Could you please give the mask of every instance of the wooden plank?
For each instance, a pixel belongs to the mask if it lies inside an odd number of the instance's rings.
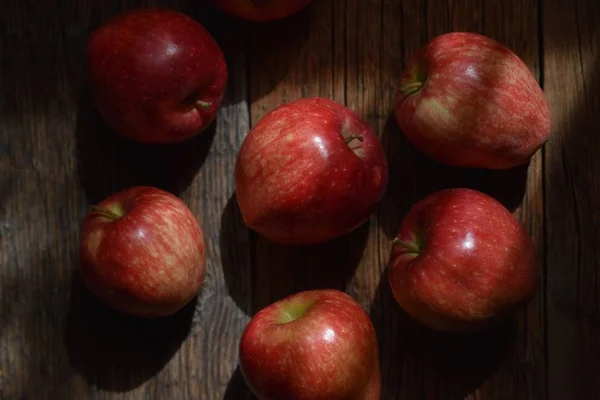
[[[380,20],[382,16],[382,5],[357,1],[336,2],[315,1],[307,10],[281,23],[274,23],[256,28],[252,39],[250,69],[252,78],[250,83],[252,123],[256,123],[265,113],[282,104],[302,97],[321,96],[333,99],[351,108],[372,124],[379,124],[382,106],[379,100],[379,65],[382,35]],[[378,233],[376,215],[368,222],[350,234],[328,243],[308,246],[278,246],[256,235],[256,261],[255,300],[252,312],[288,294],[311,288],[334,288],[348,292],[367,309],[379,279],[379,261],[378,241],[373,239]]]
[[[544,289],[544,209],[543,186],[543,150],[539,150],[534,156],[528,165],[499,173],[490,173],[490,181],[484,183],[484,189],[504,201],[505,205],[514,210],[515,215],[524,225],[531,236],[537,248],[537,266],[539,273],[538,294],[529,305],[516,316],[511,339],[511,346],[503,364],[476,394],[481,399],[494,398],[535,399],[546,398],[546,386],[544,316],[545,296]],[[540,82],[541,37],[539,37],[538,0],[519,1],[486,2],[483,16],[484,20],[483,33],[501,42],[522,58]],[[516,190],[510,188],[517,183]]]
[[[64,351],[62,328],[66,321],[72,270],[76,263],[78,224],[85,200],[78,188],[75,149],[72,133],[75,121],[78,90],[76,80],[80,75],[77,53],[79,42],[62,28],[65,18],[55,9],[42,7],[32,7],[26,11],[23,2],[4,3],[0,21],[0,240],[0,399],[45,398],[55,385],[69,375],[68,359]]]
[[[600,282],[598,269],[600,265],[600,210],[597,203],[600,193],[600,164],[597,159],[600,143],[598,115],[600,111],[600,72],[598,65],[600,58],[600,7],[593,1],[572,2],[555,0],[543,2],[544,64],[544,86],[549,95],[553,114],[553,136],[546,147],[545,158],[545,181],[547,264],[548,395],[550,399],[592,398],[600,391]]]
[[[344,99],[345,105],[358,114],[376,133],[380,138],[387,119],[385,100],[382,95],[382,83],[381,72],[383,52],[383,39],[382,22],[384,6],[382,2],[351,1],[346,1],[346,8],[343,14],[336,14],[336,21],[342,21],[346,28],[344,37],[336,36],[336,46],[345,49],[345,76]],[[365,229],[365,243],[361,243],[362,249],[362,256],[359,264],[351,280],[345,288],[346,292],[350,294],[368,311],[381,276],[381,263],[379,243],[379,238],[381,234],[379,219],[379,210],[376,211],[361,229]]]
[[[250,118],[248,100],[247,28],[246,24],[228,16],[200,11],[198,18],[211,27],[227,58],[230,75],[227,95],[217,121],[217,132],[208,157],[199,177],[200,181],[195,193],[189,193],[190,200],[200,198],[196,206],[201,213],[206,229],[212,236],[212,244],[209,274],[212,285],[206,288],[207,292],[197,309],[200,322],[195,331],[199,334],[190,345],[187,355],[190,364],[194,365],[193,370],[181,372],[178,376],[196,377],[200,390],[189,396],[201,399],[244,400],[248,394],[238,368],[238,341],[249,318],[245,311],[250,307],[254,290],[251,284],[253,275],[249,233],[240,216],[235,197],[233,174],[236,155],[250,127]],[[158,396],[155,398],[174,398],[174,396]]]
[[[318,96],[333,98],[344,103],[345,53],[339,40],[346,32],[345,24],[337,22],[343,19],[345,8],[343,2],[317,1],[297,14],[280,21],[249,25],[249,91],[251,102],[250,112],[252,125],[256,124],[264,115],[278,106],[300,98]],[[252,301],[244,309],[250,317],[267,305],[285,296],[302,290],[318,288],[335,288],[343,290],[359,263],[366,238],[367,230],[363,228],[343,238],[324,244],[305,246],[279,246],[252,232],[251,241],[253,246],[254,276],[239,292],[243,296],[252,287]],[[238,386],[236,390],[251,398],[238,369]],[[231,292],[234,299],[239,296],[237,292]]]
[[[190,1],[109,2],[79,2],[70,6],[26,8],[26,4],[11,3],[2,14],[0,39],[2,88],[0,129],[2,184],[0,254],[1,289],[0,294],[0,399],[86,398],[105,399],[172,398],[240,398],[227,386],[231,376],[236,384],[237,340],[248,318],[229,296],[228,287],[250,276],[247,230],[232,211],[234,157],[249,124],[244,43],[244,24],[236,23],[207,6]],[[181,145],[150,148],[126,142],[110,131],[92,107],[82,82],[83,51],[88,33],[109,17],[125,9],[147,5],[166,6],[192,15],[210,29],[225,51],[231,72],[226,100],[213,129],[198,138]],[[135,184],[151,184],[178,194],[197,215],[205,229],[207,246],[207,279],[199,298],[174,317],[156,321],[142,321],[109,311],[89,295],[75,275],[79,224],[88,206],[116,190]]]
[[[249,46],[250,70],[251,120],[253,125],[268,112],[281,105],[303,97],[319,96],[333,98],[334,82],[344,70],[334,69],[333,57],[339,50],[338,43],[334,41],[332,21],[337,21],[337,15],[344,12],[342,4],[326,1],[316,1],[301,12],[285,20],[252,26]],[[311,288],[323,288],[327,287],[343,289],[358,265],[365,239],[365,229],[359,229],[353,234],[326,244],[306,246],[279,246],[253,233],[253,238],[256,244],[256,274],[253,284],[255,296],[250,311],[251,315],[268,304],[289,294]],[[348,245],[355,249],[349,252]]]
[[[210,28],[226,55],[230,74],[227,93],[216,123],[216,132],[206,161],[199,172],[196,183],[185,196],[190,206],[201,218],[208,240],[207,281],[197,305],[192,335],[181,352],[186,361],[179,368],[171,373],[170,381],[176,387],[188,387],[187,398],[210,399],[244,399],[233,390],[239,379],[236,374],[238,354],[238,340],[248,319],[243,310],[250,300],[253,288],[245,286],[245,297],[231,298],[232,288],[238,288],[241,282],[251,282],[252,272],[247,228],[243,225],[235,207],[233,172],[236,154],[249,128],[249,111],[247,99],[246,24],[202,6],[195,14],[200,21]],[[181,398],[176,391],[168,391],[166,385],[156,382],[155,398]]]

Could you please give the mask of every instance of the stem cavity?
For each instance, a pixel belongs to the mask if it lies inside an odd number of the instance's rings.
[[[406,96],[407,96],[414,93],[419,91],[421,88],[423,84],[423,82],[418,81],[414,82],[413,82],[400,86],[400,91]]]
[[[95,205],[90,207],[90,212],[94,214],[108,219],[112,221],[118,220],[121,216],[111,210],[96,206]]]
[[[297,320],[303,317],[314,304],[316,302],[314,301],[304,301],[306,302],[295,301],[288,304],[282,305],[280,309],[280,313],[279,317],[277,321],[280,324],[286,324]]]

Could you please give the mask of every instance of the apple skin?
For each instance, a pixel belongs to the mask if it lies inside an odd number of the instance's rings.
[[[329,289],[321,289],[298,292],[271,304],[258,312],[250,321],[243,332],[239,346],[240,369],[247,384],[254,394],[262,400],[379,400],[381,389],[378,343],[375,330],[369,317],[355,300],[343,292]]]
[[[300,11],[313,1],[311,0],[212,0],[210,1],[223,11],[242,19],[253,22],[264,22],[278,20],[285,18]]]
[[[134,141],[151,144],[164,144],[180,142],[198,135],[212,123],[221,105],[228,79],[227,65],[221,49],[205,28],[191,17],[173,10],[158,8],[139,8],[116,15],[91,33],[88,44],[88,63],[90,86],[94,102],[101,115],[115,131]]]
[[[80,241],[80,269],[83,281],[91,293],[110,307],[127,314],[150,318],[172,315],[192,300],[198,293],[204,280],[206,259],[204,234],[197,220],[184,202],[174,195],[154,187],[136,186],[117,192],[90,209],[82,223]]]
[[[234,174],[238,201],[243,219],[247,226],[276,243],[291,245],[325,242],[354,230],[370,217],[384,193],[388,182],[388,164],[381,143],[371,128],[354,112],[333,100],[315,97],[297,100],[278,107],[267,114],[252,128],[242,145],[237,157]]]
[[[534,243],[520,222],[499,202],[488,195],[473,189],[455,188],[435,192],[416,202],[403,220],[391,251],[388,279],[395,299],[410,316],[422,324],[439,331],[459,333],[483,330],[508,318],[535,296],[538,277],[536,266]]]
[[[414,146],[435,161],[452,166],[494,169],[506,169],[525,164],[531,157],[549,138],[551,130],[551,118],[550,109],[544,94],[532,73],[518,56],[502,44],[490,38],[478,34],[465,32],[452,32],[435,37],[413,55],[402,74],[394,106],[395,118],[406,136]]]

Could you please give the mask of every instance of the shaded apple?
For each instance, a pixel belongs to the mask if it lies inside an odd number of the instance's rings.
[[[374,211],[386,188],[388,180],[388,166],[385,154],[378,138],[370,127],[354,112],[338,103],[326,98],[305,98],[278,107],[267,114],[254,126],[244,141],[238,154],[235,169],[235,183],[237,198],[244,221],[249,227],[274,242],[288,244],[302,244],[324,242],[350,232],[365,222]]]
[[[521,223],[500,203],[488,195],[473,189],[457,188],[435,192],[416,202],[403,219],[391,253],[388,278],[394,297],[402,308],[417,321],[433,329],[449,332],[466,332],[484,329],[511,317],[535,296],[538,275],[536,268],[534,243]]]
[[[116,15],[91,33],[88,45],[88,64],[90,85],[95,105],[108,124],[118,133],[135,141],[146,143],[176,143],[193,137],[204,131],[214,119],[222,102],[228,78],[227,67],[224,56],[219,46],[206,29],[191,17],[173,10],[158,8],[139,8]]]
[[[195,216],[182,200],[172,194],[153,187],[137,186],[117,192],[92,207],[83,220],[80,239],[80,268],[83,281],[89,290],[107,306],[125,313],[143,317],[159,317],[173,314],[192,300],[198,293],[204,280],[206,260],[204,234]]]
[[[250,320],[243,333],[239,347],[240,369],[249,387],[258,398],[264,400],[379,400],[381,389],[378,340],[370,318],[355,300],[342,291],[322,289],[299,292],[271,304],[260,311]]]
[[[507,169],[526,163],[531,157],[549,138],[551,130],[551,118],[549,106],[542,90],[529,68],[517,55],[502,44],[488,37],[473,33],[461,32],[452,32],[435,37],[412,56],[401,77],[394,107],[395,116],[406,137],[421,151],[436,161],[453,166],[495,169]]]
[[[313,0],[211,0],[215,5],[223,11],[242,19],[255,22],[263,22],[283,19],[296,13],[308,5]]]

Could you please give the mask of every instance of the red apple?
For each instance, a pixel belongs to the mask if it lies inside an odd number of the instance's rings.
[[[467,332],[487,328],[506,319],[531,300],[535,294],[537,281],[534,243],[522,225],[503,205],[493,198],[477,190],[458,188],[437,191],[415,203],[402,222],[391,254],[389,270],[389,281],[395,299],[408,314],[422,324],[437,330],[449,332]]]
[[[88,62],[91,91],[97,108],[110,126],[125,137],[144,143],[175,143],[194,137],[206,129],[214,119],[221,104],[227,81],[227,68],[224,56],[219,46],[203,26],[188,16],[172,10],[155,8],[141,8],[122,13],[114,17],[92,32],[88,46]]]
[[[302,244],[324,242],[349,232],[365,222],[373,212],[385,191],[388,180],[388,167],[386,157],[379,140],[371,128],[351,110],[332,100],[321,98],[305,98],[281,106],[268,113],[254,126],[244,141],[238,154],[235,170],[235,183],[239,205],[245,223],[251,228],[274,242],[286,244]]]
[[[213,3],[222,10],[239,18],[255,22],[264,22],[282,19],[296,13],[308,5],[313,0],[212,0]]]
[[[394,108],[395,116],[406,137],[422,152],[438,162],[459,167],[469,167],[495,169],[506,169],[526,163],[535,152],[548,140],[551,129],[550,109],[543,92],[532,73],[520,58],[505,46],[490,38],[473,33],[454,32],[437,36],[413,55],[401,77]]]
[[[369,317],[355,300],[345,293],[335,290],[322,289],[300,292],[278,301],[261,310],[251,319],[243,333],[239,346],[240,370],[251,391],[261,400],[379,400],[381,385],[378,342],[374,328]]]
[[[190,209],[178,197],[157,188],[140,186],[125,189],[110,196],[92,208],[83,221],[80,242],[80,268],[84,283],[94,295],[109,306],[125,313],[145,317],[159,317],[173,314],[193,299],[199,291],[205,275],[205,250],[204,233]]]

